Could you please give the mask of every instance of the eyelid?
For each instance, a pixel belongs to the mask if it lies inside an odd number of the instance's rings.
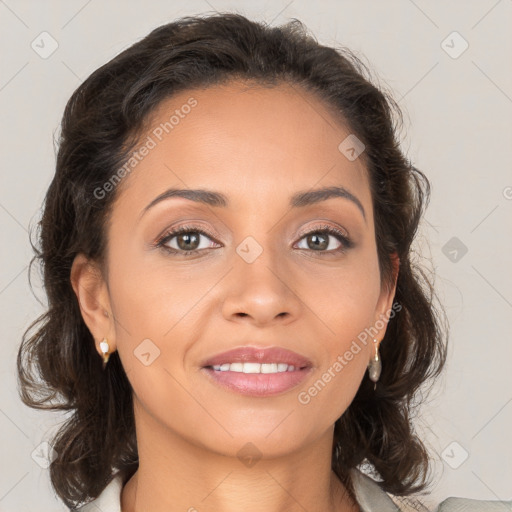
[[[299,242],[307,236],[316,233],[325,233],[329,236],[332,236],[336,238],[341,242],[342,246],[341,248],[335,250],[323,251],[311,251],[313,252],[317,252],[321,255],[331,255],[339,253],[343,253],[355,246],[355,244],[347,231],[343,228],[324,223],[322,225],[307,229],[301,232],[298,236],[298,240]]]
[[[349,240],[350,236],[346,229],[345,229],[340,226],[334,226],[325,222],[327,221],[319,221],[323,223],[316,226],[311,227],[303,228],[299,231],[298,237],[301,238],[306,235],[319,231],[326,230],[333,230],[341,234]]]
[[[184,224],[182,225],[172,226],[164,230],[164,232],[160,235],[157,238],[153,245],[157,246],[165,239],[171,235],[174,237],[184,232],[197,232],[209,237],[216,243],[220,244],[215,235],[207,228],[198,225]]]

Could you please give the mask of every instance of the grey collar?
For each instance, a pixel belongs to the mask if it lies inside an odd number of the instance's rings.
[[[349,471],[353,482],[357,501],[360,507],[362,512],[399,512],[400,510],[387,493],[383,491],[377,483],[371,478],[357,469],[354,468]]]

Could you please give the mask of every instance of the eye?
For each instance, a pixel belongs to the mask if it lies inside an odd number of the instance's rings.
[[[210,233],[202,229],[192,226],[182,226],[166,233],[155,243],[155,247],[159,247],[173,254],[187,255],[196,254],[213,246],[209,245],[201,247],[201,238],[208,238],[212,239],[213,237]]]
[[[328,225],[324,225],[306,233],[302,236],[301,241],[305,240],[306,247],[297,247],[300,249],[311,250],[315,252],[330,254],[335,253],[342,253],[353,247],[353,243],[345,233],[338,229]],[[340,243],[338,247],[333,248],[329,238],[331,237],[337,239]]]
[[[155,242],[154,246],[161,248],[167,252],[176,255],[186,256],[199,253],[214,247],[207,243],[201,248],[201,238],[211,239],[220,246],[211,233],[206,230],[193,226],[182,226],[164,234]],[[297,247],[301,250],[308,250],[319,253],[321,255],[329,255],[342,253],[355,246],[348,236],[342,231],[330,225],[322,225],[313,230],[308,231],[301,236],[300,243],[305,239],[306,247]],[[335,238],[339,243],[338,247],[331,248],[330,237]]]

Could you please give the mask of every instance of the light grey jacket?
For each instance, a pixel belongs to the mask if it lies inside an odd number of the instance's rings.
[[[384,492],[374,480],[357,469],[352,469],[352,475],[356,496],[361,512],[399,512],[404,510],[395,503],[388,494]],[[474,500],[462,498],[447,498],[433,512],[512,512],[512,501],[492,501]],[[97,499],[75,510],[79,512],[121,512],[121,498],[122,482],[120,476],[116,476],[107,486]]]
[[[362,512],[395,512],[405,510],[410,511],[419,509],[414,507],[403,508],[395,503],[388,494],[384,492],[374,480],[358,470],[353,469],[351,473],[357,500]],[[512,512],[512,501],[495,501],[477,500],[462,498],[451,497],[442,501],[433,512]],[[428,511],[427,507],[423,507],[420,511]]]

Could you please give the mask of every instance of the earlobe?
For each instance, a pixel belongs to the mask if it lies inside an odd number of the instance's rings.
[[[110,302],[107,287],[101,271],[96,264],[88,259],[84,254],[80,253],[75,258],[73,262],[70,274],[70,278],[73,289],[77,298],[82,317],[93,337],[95,341],[97,351],[101,356],[103,353],[100,344],[104,338],[108,338],[109,352],[113,352],[115,346],[113,333],[109,332],[111,328]]]

